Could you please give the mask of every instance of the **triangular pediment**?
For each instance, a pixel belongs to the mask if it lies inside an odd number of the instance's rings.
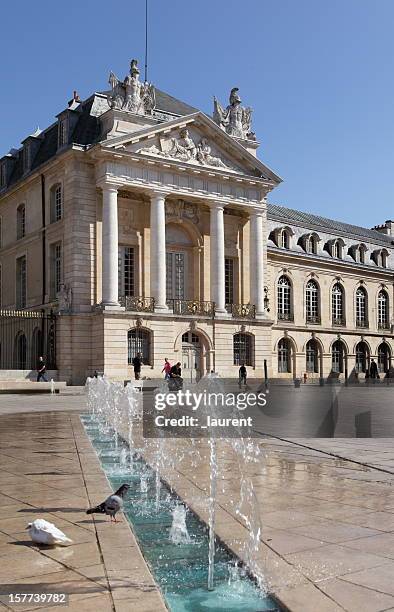
[[[271,181],[276,184],[280,183],[282,179],[250,153],[238,142],[224,132],[208,117],[200,112],[162,123],[158,125],[145,127],[135,132],[115,137],[102,143],[102,148],[117,150],[153,159],[179,163],[193,167],[205,167],[216,171],[233,174],[239,174]]]

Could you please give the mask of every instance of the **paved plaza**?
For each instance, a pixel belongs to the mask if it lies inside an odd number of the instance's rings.
[[[106,518],[85,516],[86,508],[104,499],[111,489],[80,422],[78,412],[86,407],[84,395],[56,396],[0,396],[0,535],[1,579],[3,591],[34,584],[38,589],[70,593],[69,610],[131,611],[151,612],[166,608],[128,525],[122,516],[118,525],[111,525]],[[341,610],[363,612],[394,610],[394,446],[391,439],[299,439],[288,441],[271,438],[262,440],[264,459],[253,467],[253,478],[258,497],[263,529],[259,557],[269,589],[292,612],[334,612]],[[242,557],[247,531],[230,501],[238,477],[231,451],[222,445],[219,458],[226,471],[217,511],[217,534],[231,549]],[[207,520],[207,508],[200,494],[210,474],[182,464],[179,469],[163,474],[166,479],[203,520]],[[25,531],[26,524],[39,517],[53,522],[75,541],[71,547],[50,549],[33,545]]]

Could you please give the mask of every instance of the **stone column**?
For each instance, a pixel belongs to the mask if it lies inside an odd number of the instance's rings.
[[[264,260],[263,237],[263,227],[264,213],[261,211],[252,211],[250,215],[250,302],[256,306],[256,316],[260,316],[264,314]]]
[[[221,313],[225,313],[225,255],[224,230],[224,206],[219,202],[210,205],[210,263],[211,285],[211,301],[214,301],[216,305],[216,312]]]
[[[166,194],[161,192],[150,192],[150,198],[151,202],[150,207],[150,228],[151,232],[150,237],[150,296],[155,299],[155,310],[162,311],[167,311],[168,307],[166,303],[166,249],[165,226],[165,200]]]
[[[101,185],[103,197],[102,220],[102,306],[119,306],[118,297],[118,207],[117,200],[118,186],[106,183]]]

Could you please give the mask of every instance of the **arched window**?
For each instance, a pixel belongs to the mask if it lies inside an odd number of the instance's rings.
[[[387,266],[387,252],[384,250],[382,250],[379,257],[379,264],[381,267],[386,268]]]
[[[15,342],[15,355],[14,360],[16,369],[24,370],[26,369],[27,353],[27,343],[25,334],[23,332],[19,332],[16,337]]]
[[[332,287],[332,325],[345,325],[344,306],[344,292],[342,287],[338,282]]]
[[[62,188],[61,184],[56,184],[51,188],[50,195],[50,219],[51,223],[59,221],[62,217],[63,199],[62,192]]]
[[[378,294],[378,329],[388,329],[389,325],[389,301],[387,293],[383,290],[380,290]]]
[[[282,229],[280,233],[279,240],[279,245],[281,248],[288,249],[290,248],[290,237],[289,233],[286,229]]]
[[[363,287],[359,287],[356,292],[356,326],[364,328],[368,327],[368,307],[367,292]]]
[[[332,252],[333,256],[334,257],[338,259],[342,259],[343,253],[343,249],[342,244],[340,240],[336,240],[333,244],[333,248]]]
[[[32,338],[31,351],[31,364],[33,368],[38,361],[38,357],[43,356],[43,347],[42,332],[40,328],[36,327],[33,332]]]
[[[319,373],[319,350],[317,341],[314,339],[312,339],[307,342],[306,349],[306,371],[312,373]]]
[[[20,204],[17,209],[17,239],[22,239],[25,235],[26,226],[25,208],[25,204]]]
[[[386,373],[389,371],[390,367],[391,356],[389,346],[385,343],[381,343],[378,348],[378,369],[380,373]]]
[[[281,276],[278,281],[277,288],[277,314],[279,320],[292,320],[293,318],[292,312],[291,295],[291,283],[287,276]]]
[[[356,372],[361,373],[365,373],[369,366],[368,362],[369,358],[369,353],[367,344],[362,341],[357,344],[356,349],[356,361],[355,366]]]
[[[343,343],[339,340],[336,340],[332,346],[332,371],[336,373],[344,373],[344,368],[345,352]]]
[[[128,364],[131,365],[133,359],[137,354],[141,354],[142,358],[143,365],[151,365],[151,333],[148,329],[134,328],[130,330],[129,329],[127,338],[128,342]]]
[[[291,373],[292,369],[292,363],[291,365],[292,357],[292,353],[290,340],[286,338],[282,338],[278,344],[278,373]]]
[[[365,262],[365,250],[366,252],[365,246],[361,245],[358,248],[357,252],[358,254],[358,262],[364,264]]]
[[[314,235],[310,235],[306,242],[306,249],[308,253],[313,254],[317,254],[317,237]]]
[[[243,333],[236,333],[233,338],[233,359],[234,365],[240,365],[244,364],[248,366],[254,366],[253,343],[253,337],[251,334]]]
[[[305,297],[306,309],[306,318],[307,322],[312,323],[320,323],[319,293],[319,289],[317,283],[313,280],[309,280],[306,286],[306,293]]]

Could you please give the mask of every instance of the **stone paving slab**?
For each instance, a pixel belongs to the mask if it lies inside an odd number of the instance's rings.
[[[157,612],[167,609],[124,516],[117,525],[111,525],[107,518],[86,516],[86,508],[103,500],[111,491],[109,484],[101,469],[98,458],[87,437],[78,416],[67,412],[52,412],[12,414],[0,416],[0,581],[3,589],[8,585],[9,589],[23,591],[23,584],[34,584],[39,590],[70,593],[70,602],[66,609],[72,612],[132,612]],[[43,518],[54,523],[75,541],[72,546],[52,548],[33,544],[25,529],[26,524],[37,518]],[[38,609],[42,612],[56,608],[28,604],[17,608],[22,611]]]

